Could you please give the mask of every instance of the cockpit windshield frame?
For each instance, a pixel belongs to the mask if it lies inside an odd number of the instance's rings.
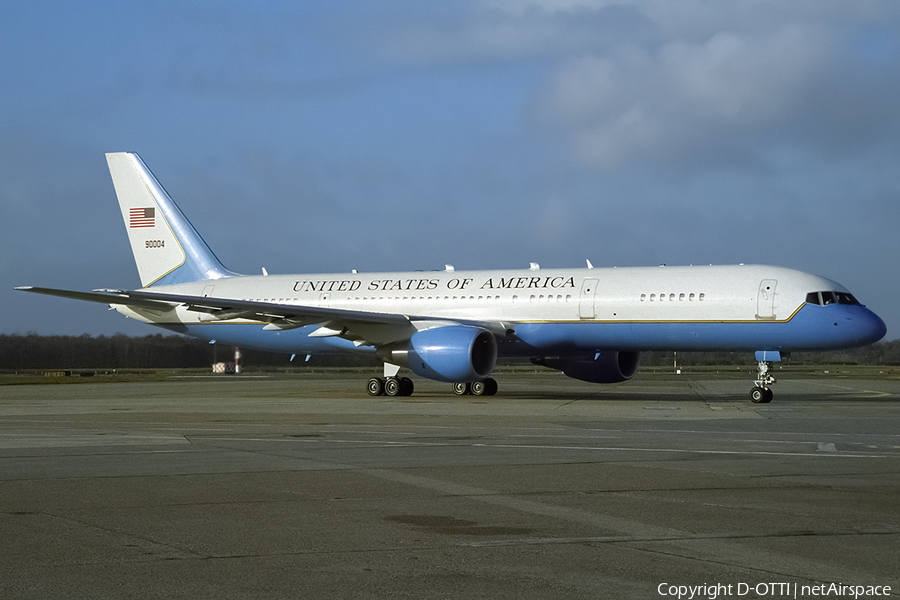
[[[856,305],[860,304],[856,298],[851,294],[847,292],[833,291],[823,291],[821,292],[811,292],[807,294],[806,303],[822,306],[826,306],[831,304]]]

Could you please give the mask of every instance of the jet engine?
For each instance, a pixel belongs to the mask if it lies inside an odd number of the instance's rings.
[[[637,370],[640,356],[639,352],[605,351],[596,353],[593,357],[544,357],[532,358],[532,363],[561,371],[567,376],[576,379],[593,383],[617,383],[625,381],[631,378]]]
[[[489,376],[493,369],[497,358],[497,342],[490,332],[482,328],[462,325],[449,325],[415,332],[408,342],[400,342],[383,346],[377,350],[376,355],[382,361],[407,367],[420,376],[434,380],[448,382],[470,382],[484,379]]]

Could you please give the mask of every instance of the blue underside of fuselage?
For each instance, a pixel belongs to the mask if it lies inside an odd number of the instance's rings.
[[[744,351],[777,350],[782,352],[832,350],[856,347],[875,342],[884,336],[886,329],[881,319],[863,306],[834,304],[827,306],[805,305],[788,321],[722,322],[526,322],[515,325],[515,335],[499,341],[499,356],[520,356],[577,355],[600,350],[640,351],[653,350],[695,351],[712,350]],[[352,342],[336,337],[308,337],[320,326],[316,325],[281,331],[264,330],[262,324],[217,324],[161,324],[165,329],[206,340],[274,352],[307,353],[372,352],[374,348],[367,346],[356,347]]]

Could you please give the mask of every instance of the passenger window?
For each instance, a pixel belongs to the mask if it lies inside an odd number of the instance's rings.
[[[679,301],[684,301],[685,299],[685,295],[684,293],[680,293],[679,296]]]
[[[675,299],[675,295],[674,293],[670,293],[669,296],[669,301],[674,301]]]
[[[700,293],[699,296],[699,301],[704,301],[705,297],[705,293]]]
[[[695,297],[695,295],[694,293],[690,293],[689,297],[689,301],[694,301]]]
[[[650,301],[653,302],[655,301],[656,295],[657,294],[650,294]]]
[[[646,294],[641,294],[640,300],[643,302],[646,301]]]

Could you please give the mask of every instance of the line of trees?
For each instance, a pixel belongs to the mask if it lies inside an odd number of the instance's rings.
[[[134,337],[118,334],[111,336],[43,336],[30,334],[26,335],[0,335],[0,370],[7,371],[50,369],[143,369],[166,368],[209,368],[215,362],[234,362],[234,347],[220,344],[213,345],[187,336],[154,334],[140,337]],[[305,355],[298,356],[293,364],[305,366],[365,366],[378,364],[373,357],[346,354],[342,355],[313,355],[308,362]],[[241,363],[246,366],[291,366],[290,355],[243,349]]]
[[[111,336],[44,336],[29,335],[0,335],[0,370],[8,371],[44,369],[140,369],[163,368],[209,368],[214,362],[233,362],[233,347],[219,344],[213,345],[187,336],[158,334],[136,337],[119,334]],[[792,364],[811,364],[900,365],[900,339],[849,350],[818,353],[794,353],[789,359]],[[298,356],[292,364],[290,355],[242,349],[242,364],[246,367],[297,366],[376,367],[380,364],[373,356],[352,354],[330,355],[314,355],[307,361],[305,355]],[[671,352],[654,352],[642,354],[641,364],[645,366],[671,365],[675,358],[680,365],[740,365],[754,363],[753,354],[743,352],[678,352],[677,357]]]
[[[900,365],[900,339],[887,342],[880,342],[864,347],[846,350],[822,352],[793,352],[785,359],[792,364],[826,364],[871,365]],[[755,364],[754,354],[746,352],[678,352],[676,357],[673,352],[653,352],[644,352],[641,357],[641,365],[654,366],[671,365],[676,358],[679,365],[691,366],[710,365],[736,365]]]

